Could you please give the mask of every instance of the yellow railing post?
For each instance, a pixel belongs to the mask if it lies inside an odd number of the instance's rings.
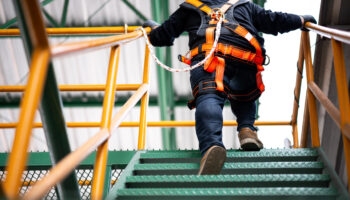
[[[147,112],[149,97],[149,91],[147,91],[144,95],[141,100],[140,121],[139,129],[138,144],[138,150],[143,150],[145,146],[145,137],[147,126]],[[143,83],[145,84],[149,84],[149,71],[150,73],[149,66],[149,50],[146,44],[145,51],[144,67],[143,78]]]
[[[310,120],[311,128],[312,142],[312,146],[315,147],[319,147],[320,145],[318,122],[318,121],[315,96],[312,93],[308,87],[307,91],[308,101]],[[303,30],[302,34],[304,51],[304,56],[306,65],[307,79],[307,83],[314,82],[313,66],[312,65],[311,51],[310,44],[309,33]]]
[[[27,161],[27,150],[28,148],[36,111],[41,97],[46,77],[50,57],[50,53],[46,33],[44,29],[45,27],[41,15],[40,7],[38,1],[33,1],[23,0],[20,1],[24,16],[26,25],[30,32],[29,34],[32,42],[34,51],[32,55],[30,66],[30,72],[27,85],[22,102],[21,101],[19,121],[16,131],[11,153],[8,162],[6,170],[8,173],[4,184],[3,185],[4,193],[8,199],[19,199],[18,193],[21,182],[21,177]]]
[[[343,49],[341,43],[331,38],[332,43],[334,58],[334,64],[336,80],[337,84],[338,98],[340,111],[341,123],[341,131],[344,132],[345,127],[350,125],[350,108],[348,84],[347,82],[345,65],[344,60],[344,54]],[[343,132],[344,152],[347,170],[348,179],[348,183],[350,183],[350,141],[348,137],[347,138]],[[350,184],[348,184],[348,191],[350,191]]]
[[[301,38],[300,42],[299,53],[297,65],[297,70],[296,83],[294,91],[294,100],[292,118],[291,123],[292,123],[293,143],[294,143],[293,146],[295,148],[299,148],[299,144],[298,127],[297,120],[299,108],[300,94],[302,78],[303,69],[304,59],[303,41]]]
[[[117,77],[120,49],[119,45],[111,48],[109,67],[107,76],[107,80],[104,99],[103,104],[103,110],[101,124],[101,129],[108,129],[110,131],[111,118],[115,101],[116,81]],[[106,166],[108,154],[108,140],[99,146],[97,151],[95,163],[93,179],[92,185],[91,200],[97,200],[102,199],[105,180]]]

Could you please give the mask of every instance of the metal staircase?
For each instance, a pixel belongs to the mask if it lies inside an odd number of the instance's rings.
[[[145,151],[137,152],[119,179],[115,186],[111,190],[107,199],[116,199],[120,200],[129,199],[140,199],[144,200],[151,199],[230,199],[309,199],[317,200],[322,199],[350,199],[345,189],[341,184],[333,169],[328,167],[328,162],[325,158],[323,152],[320,148],[314,148],[312,149],[265,149],[258,152],[246,152],[239,150],[229,150],[227,153],[227,159],[223,169],[220,175],[196,175],[199,168],[200,154],[198,151]]]

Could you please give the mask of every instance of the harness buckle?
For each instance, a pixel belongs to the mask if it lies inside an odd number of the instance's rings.
[[[219,8],[214,8],[213,10],[212,8],[210,15],[212,20],[216,20],[219,21],[222,16],[224,21],[225,20],[225,16],[221,9]]]
[[[270,57],[267,55],[265,55],[265,57],[263,65],[265,65],[265,66],[270,64]]]

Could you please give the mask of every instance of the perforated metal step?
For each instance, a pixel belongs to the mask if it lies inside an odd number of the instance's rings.
[[[308,199],[312,200],[329,199],[348,199],[348,197],[344,192],[344,188],[339,189],[339,181],[334,181],[334,174],[332,169],[325,169],[329,165],[324,163],[324,159],[320,158],[320,149],[266,149],[256,152],[246,152],[239,150],[231,150],[227,151],[227,158],[220,175],[197,175],[201,154],[197,151],[154,151],[140,152],[136,153],[134,157],[118,181],[116,185],[111,191],[108,199],[164,199],[168,200],[193,199],[254,199],[258,200],[262,199],[266,200],[275,199]]]

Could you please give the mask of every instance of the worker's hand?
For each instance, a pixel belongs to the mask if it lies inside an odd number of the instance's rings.
[[[310,31],[306,28],[305,27],[306,22],[309,22],[317,24],[317,22],[315,18],[311,15],[304,15],[300,16],[302,20],[303,25],[301,29],[303,31]]]
[[[142,26],[142,27],[146,28],[144,27],[151,27],[149,28],[154,29],[158,27],[160,25],[158,23],[152,20],[148,20],[144,22]]]

